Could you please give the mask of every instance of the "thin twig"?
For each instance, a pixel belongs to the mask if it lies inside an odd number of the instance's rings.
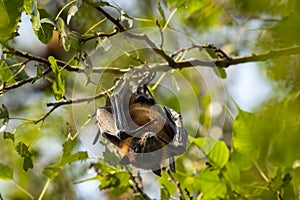
[[[39,119],[33,122],[36,124],[40,122],[40,121],[44,121],[50,114],[60,106],[59,104],[58,104],[54,106],[50,109],[51,110],[47,112],[44,116]]]
[[[125,168],[129,175],[131,180],[134,184],[132,187],[133,190],[138,193],[143,197],[143,199],[147,200],[151,200],[150,199],[147,194],[145,194],[141,186],[143,185],[141,184],[140,183],[140,178],[139,176],[137,181],[135,175],[134,177],[132,173],[126,165]]]
[[[75,99],[71,100],[73,99],[62,100],[60,101],[47,103],[48,108],[49,107],[53,106],[56,107],[69,104],[76,104],[86,102],[90,102],[101,97],[106,96],[104,95],[114,90],[115,86],[114,86],[109,89],[94,96],[87,97]]]
[[[171,66],[167,63],[161,64],[153,64],[149,65],[149,68],[155,71],[167,71],[171,69],[174,69],[199,66],[214,67],[219,67],[224,66],[229,63],[228,62],[232,63],[239,64],[245,63],[245,61],[254,61],[256,62],[261,61],[265,61],[272,58],[282,56],[286,56],[291,55],[300,54],[300,47],[294,48],[283,49],[275,51],[271,51],[268,53],[257,55],[253,55],[238,57],[234,57],[228,60],[226,58],[214,60],[203,60],[193,59],[185,61],[177,62],[176,66]],[[54,106],[58,104],[61,105],[74,104],[93,101],[94,100],[102,96],[106,93],[104,92],[101,93],[95,96],[88,97],[72,100],[73,99],[59,101],[57,102],[48,103],[47,106]],[[108,92],[112,91],[113,87],[107,91]],[[125,69],[124,73],[128,71],[130,69]],[[139,66],[135,67],[138,68]]]
[[[124,32],[124,35],[130,38],[132,38],[145,41],[152,49],[152,50],[163,58],[168,62],[168,64],[173,66],[176,65],[175,61],[163,51],[163,49],[157,47],[155,43],[151,41],[147,35],[145,34],[138,34],[128,31],[127,31],[125,27],[121,25],[120,20],[113,17],[108,13],[100,7],[95,7],[98,11],[104,15],[107,19],[113,23],[120,32]]]
[[[194,198],[190,195],[190,193],[187,188],[184,188],[184,190],[186,194],[189,198],[191,200]]]
[[[230,57],[226,56],[224,58],[208,60],[196,59],[192,59],[171,63],[167,63],[151,64],[149,67],[156,71],[167,71],[171,69],[180,69],[184,68],[200,66],[205,67],[215,67],[226,68],[230,66],[240,64],[252,62],[261,62],[282,57],[300,54],[300,48],[298,45],[297,47],[285,48],[284,49],[272,50],[268,52],[260,54],[254,54],[243,56]],[[50,65],[49,60],[18,50],[13,51],[4,51],[4,53],[11,54],[23,57],[28,59],[37,61],[46,65]],[[109,68],[101,67],[93,68],[93,73],[102,73],[104,72],[116,74],[124,74],[130,70],[130,68],[124,69],[113,67],[107,67]],[[11,89],[17,88],[27,83],[30,83],[36,80],[37,76],[33,76],[28,78],[7,86],[1,89],[0,95]],[[57,64],[65,67],[66,70],[79,73],[84,73],[84,68],[75,67],[67,64],[66,62],[60,60],[56,60]],[[172,55],[172,57],[184,51],[184,49],[180,49]],[[50,68],[43,72],[43,76],[51,72]],[[186,49],[189,50],[195,48],[199,48],[202,46],[194,46]],[[149,38],[144,40],[152,42]],[[145,35],[141,37],[148,38]],[[162,56],[164,53],[162,50]]]
[[[5,93],[6,91],[17,88],[25,84],[34,82],[37,78],[36,76],[32,76],[30,77],[29,77],[25,79],[22,80],[10,85],[6,86],[5,87],[1,89],[0,94],[1,95]],[[49,67],[48,69],[42,72],[42,74],[43,76],[51,72],[51,70]]]
[[[175,186],[177,190],[178,196],[180,200],[185,200],[185,198],[179,182],[174,179],[171,173],[170,169],[166,169],[166,173],[168,174],[170,180]]]
[[[164,37],[162,29],[157,19],[156,21],[156,25],[158,26],[160,34],[161,39],[160,48],[161,49],[163,49],[164,41]]]
[[[116,19],[113,17],[100,7],[94,7],[101,13],[110,21],[115,25],[116,25],[117,29],[121,32],[122,32],[126,31],[125,27],[122,26],[120,22],[120,19]]]
[[[110,37],[115,35],[119,32],[118,29],[116,29],[110,33],[98,33],[92,36],[83,38],[82,41],[85,42],[89,41],[90,40],[95,39],[101,37],[99,38],[104,37]]]
[[[173,58],[177,56],[177,55],[186,51],[189,51],[193,49],[199,49],[199,51],[202,51],[203,47],[202,45],[195,45],[193,44],[192,46],[184,48],[182,48],[173,53],[172,53],[170,57]]]
[[[176,66],[176,62],[169,56],[166,54],[164,50],[157,47],[155,43],[151,41],[147,35],[142,33],[140,34],[138,34],[127,31],[127,32],[123,34],[130,38],[141,40],[145,41],[146,44],[150,46],[150,47],[154,52],[160,56],[165,60],[166,60],[169,65],[172,66]]]
[[[253,54],[244,56],[228,57],[223,58],[219,59],[206,60],[196,59],[191,59],[178,62],[174,65],[173,66],[168,64],[169,63],[160,64],[156,65],[155,69],[160,70],[164,70],[165,67],[170,67],[174,69],[180,69],[190,67],[200,66],[205,67],[213,67],[226,68],[230,66],[240,64],[252,62],[263,62],[271,59],[275,59],[280,57],[284,57],[294,55],[299,55],[300,53],[300,46],[295,47],[287,48],[276,50],[272,50],[266,53],[258,54]]]
[[[4,51],[4,53],[13,55],[18,56],[29,59],[33,61],[37,61],[37,62],[45,64],[45,65],[50,66],[50,64],[49,60],[42,57],[37,56],[29,53],[18,50],[15,50],[11,51]],[[60,66],[63,66],[67,71],[74,72],[83,73],[85,72],[84,68],[80,67],[73,66],[68,64],[68,63],[61,60],[56,59],[56,63]],[[93,73],[101,73],[105,72],[112,73],[123,74],[123,73],[128,71],[128,69],[123,70],[125,69],[115,68],[109,68],[100,67],[96,68],[93,68]]]

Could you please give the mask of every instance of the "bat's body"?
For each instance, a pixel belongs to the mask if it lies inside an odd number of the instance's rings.
[[[99,108],[97,111],[97,118],[101,133],[111,142],[120,149],[121,149],[124,155],[120,162],[123,165],[131,164],[139,168],[148,169],[152,170],[155,174],[160,175],[161,173],[161,163],[166,159],[170,159],[170,164],[171,170],[175,172],[174,156],[182,154],[185,150],[187,138],[187,134],[183,126],[180,114],[179,114],[170,108],[164,106],[164,111],[156,104],[153,97],[145,85],[133,87],[128,90],[122,88],[122,90],[111,97],[108,96],[107,100],[107,104],[105,108]]]

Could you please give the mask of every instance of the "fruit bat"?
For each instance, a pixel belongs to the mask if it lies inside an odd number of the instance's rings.
[[[97,135],[94,142],[97,142],[99,135],[101,134],[109,141],[119,148],[122,152],[123,156],[119,163],[125,165],[131,164],[136,167],[144,169],[152,170],[156,175],[161,176],[161,165],[164,160],[169,159],[170,169],[175,173],[175,167],[174,156],[178,156],[184,152],[186,148],[187,136],[186,130],[184,129],[181,115],[172,109],[166,106],[162,109],[155,101],[152,95],[148,89],[147,85],[155,76],[154,72],[133,70],[128,73],[115,84],[115,89],[112,95],[106,94],[106,106],[97,109],[96,116],[100,131]],[[130,85],[130,79],[136,76],[136,85]]]

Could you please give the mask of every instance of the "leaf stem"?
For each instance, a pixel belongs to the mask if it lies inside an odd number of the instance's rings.
[[[38,200],[42,200],[43,196],[44,196],[51,181],[50,179],[47,179],[47,181],[38,199]]]
[[[62,12],[69,6],[77,1],[78,0],[74,0],[70,2],[65,5],[58,13],[55,18],[55,21],[57,21]]]
[[[177,8],[175,8],[170,15],[165,24],[162,30],[163,33],[164,31],[167,27],[170,22],[171,19],[177,10]]]
[[[22,187],[15,182],[15,180],[13,180],[14,185],[21,191],[26,194],[29,198],[33,200],[34,199],[33,195],[32,195]]]

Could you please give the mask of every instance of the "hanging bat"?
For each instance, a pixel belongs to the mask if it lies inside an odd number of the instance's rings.
[[[169,159],[170,169],[175,172],[174,156],[182,154],[186,150],[187,133],[183,126],[181,115],[172,109],[166,106],[162,109],[155,101],[148,89],[146,84],[154,77],[151,73],[139,79],[137,85],[131,87],[128,83],[128,78],[137,74],[137,72],[133,72],[117,82],[115,91],[112,96],[106,95],[106,106],[98,109],[96,115],[101,134],[108,140],[116,146],[123,152],[123,156],[119,163],[125,165],[131,164],[139,168],[152,170],[156,175],[161,176],[161,165],[164,160]],[[94,142],[98,140],[97,136]],[[138,77],[142,76],[139,73]]]

